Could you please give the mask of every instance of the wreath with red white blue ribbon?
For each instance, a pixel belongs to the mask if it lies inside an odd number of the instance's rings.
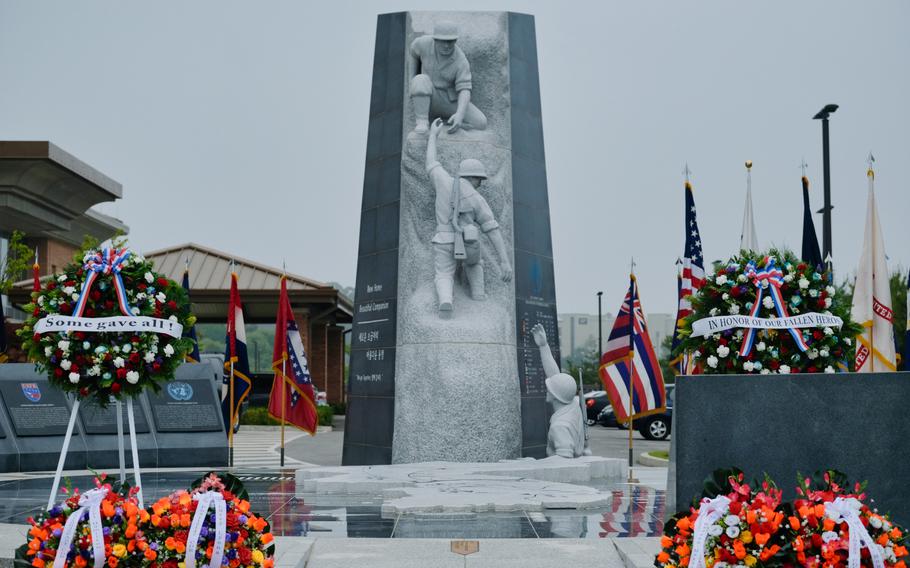
[[[140,255],[125,248],[112,247],[87,252],[46,281],[32,295],[32,302],[24,307],[31,315],[18,333],[23,341],[23,348],[54,385],[83,399],[92,398],[101,406],[107,405],[110,399],[135,396],[147,388],[158,391],[162,383],[170,381],[192,346],[192,340],[182,337],[182,331],[195,324],[195,317],[190,313],[187,292],[177,283],[155,272],[152,264]]]

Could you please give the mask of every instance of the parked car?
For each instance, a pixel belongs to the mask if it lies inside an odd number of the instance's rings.
[[[674,397],[674,385],[666,385],[666,408],[664,412],[648,416],[638,421],[635,421],[634,425],[640,434],[648,440],[665,440],[671,434],[673,405]]]
[[[610,407],[610,401],[605,391],[600,390],[598,391],[591,391],[583,394],[586,410],[586,417],[587,423],[590,427],[598,422],[598,417],[605,407]]]

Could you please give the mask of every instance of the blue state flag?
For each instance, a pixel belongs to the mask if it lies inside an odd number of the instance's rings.
[[[252,382],[250,378],[243,313],[238,288],[236,273],[232,273],[227,329],[224,367],[225,371],[222,392],[222,410],[227,433],[231,431],[232,424],[238,424],[241,404],[251,392]]]
[[[191,339],[193,343],[192,351],[186,355],[186,360],[189,362],[198,362],[201,360],[199,350],[195,325],[194,325],[184,329],[182,337]],[[190,290],[188,268],[186,268],[183,275],[182,286],[187,293],[188,299]]]

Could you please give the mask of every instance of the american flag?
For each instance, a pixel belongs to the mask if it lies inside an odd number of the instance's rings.
[[[286,278],[282,276],[273,357],[273,368],[275,375],[268,405],[269,414],[275,419],[284,421],[314,435],[318,424],[318,417],[315,405],[315,397],[302,338],[292,312],[287,293]]]
[[[667,402],[661,370],[650,339],[637,288],[637,282],[633,274],[630,278],[630,287],[614,323],[601,361],[600,375],[618,421],[625,422],[629,421],[630,396],[630,380],[632,387],[632,418],[663,412]]]
[[[705,273],[703,263],[703,255],[701,239],[696,218],[696,210],[691,183],[685,182],[685,215],[686,233],[684,255],[681,261],[681,270],[678,275],[678,310],[672,345],[674,351],[681,340],[679,333],[682,328],[682,320],[693,312],[693,308],[689,296],[693,295],[705,284]],[[689,369],[689,359],[688,354],[682,354],[670,362],[680,374],[685,374]]]

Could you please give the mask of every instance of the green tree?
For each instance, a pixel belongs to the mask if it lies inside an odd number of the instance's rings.
[[[599,373],[599,359],[596,347],[577,349],[575,354],[566,358],[563,372],[570,375],[578,381],[580,371],[584,383],[585,391],[592,390],[601,390],[601,383]]]
[[[14,283],[24,278],[32,256],[32,251],[24,242],[25,234],[19,231],[14,231],[8,241],[8,249],[6,254],[0,261],[0,294],[8,293]]]

